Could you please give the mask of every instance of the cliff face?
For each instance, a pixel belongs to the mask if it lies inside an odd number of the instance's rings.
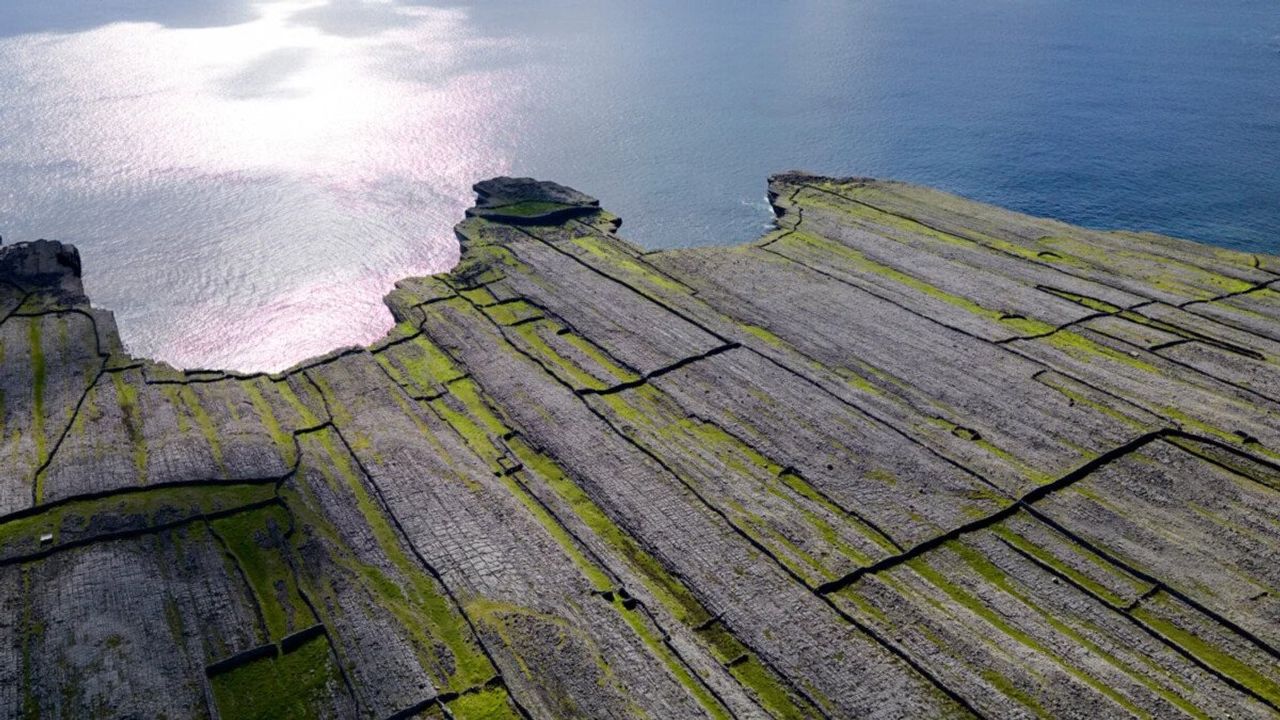
[[[464,258],[452,274],[403,281],[386,299],[400,324],[372,348],[343,350],[274,377],[179,371],[123,354],[110,318],[83,298],[75,250],[52,242],[0,250],[0,418],[0,715],[18,717],[655,718],[1273,716],[1280,710],[1280,366],[1280,258],[1244,255],[1151,235],[1096,232],[1019,215],[901,183],[788,174],[770,181],[780,229],[749,246],[645,253],[614,235],[619,223],[588,196],[554,184],[505,179],[479,184],[480,202],[457,227]]]

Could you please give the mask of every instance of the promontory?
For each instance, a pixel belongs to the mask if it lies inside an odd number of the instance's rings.
[[[646,252],[618,236],[620,221],[586,194],[552,183],[502,177],[477,184],[478,202],[457,227],[462,261],[449,274],[404,280],[385,298],[398,324],[374,346],[339,350],[276,375],[179,370],[126,353],[109,313],[89,305],[75,248],[45,240],[0,248],[0,716],[18,718],[782,718],[1277,717],[1280,708],[1280,260],[1145,233],[1087,230],[896,182],[787,173],[769,180],[778,228],[750,245]]]

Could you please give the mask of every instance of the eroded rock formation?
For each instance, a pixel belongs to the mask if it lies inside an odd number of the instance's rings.
[[[900,183],[787,174],[770,181],[780,228],[752,245],[646,253],[616,236],[618,221],[589,197],[557,185],[506,179],[480,184],[480,203],[458,227],[463,261],[450,275],[405,280],[386,298],[399,324],[374,347],[342,350],[277,376],[180,371],[123,353],[110,317],[83,298],[75,250],[52,242],[0,250],[0,637],[0,714],[12,717],[657,718],[1275,716],[1280,706],[1280,366],[1280,261],[1145,234],[1096,232],[1020,215]]]

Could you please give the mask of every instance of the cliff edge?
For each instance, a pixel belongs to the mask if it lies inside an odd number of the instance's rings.
[[[43,242],[0,248],[0,713],[10,717],[453,718],[1173,717],[1275,717],[1280,704],[1280,261],[1142,233],[1088,231],[901,183],[786,173],[769,181],[779,228],[749,246],[644,252],[616,235],[620,223],[591,197],[552,183],[505,177],[477,184],[478,203],[457,227],[463,259],[451,274],[401,281],[386,300],[399,324],[375,346],[341,350],[273,376],[178,370],[125,354],[109,315],[87,304],[73,247]]]

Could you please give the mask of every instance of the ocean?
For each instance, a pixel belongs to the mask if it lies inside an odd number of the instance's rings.
[[[1075,0],[830,0],[439,2],[395,0],[10,0],[0,5],[0,234],[7,243],[44,237],[75,243],[83,256],[86,287],[96,305],[112,309],[131,352],[183,366],[275,371],[338,346],[371,342],[392,324],[380,298],[400,277],[446,271],[458,258],[451,227],[471,203],[470,184],[499,173],[555,180],[592,194],[624,219],[623,235],[650,248],[746,242],[768,229],[767,175],[794,168],[837,175],[872,175],[926,184],[1026,212],[1094,227],[1148,230],[1251,251],[1280,253],[1280,9],[1273,0]]]

